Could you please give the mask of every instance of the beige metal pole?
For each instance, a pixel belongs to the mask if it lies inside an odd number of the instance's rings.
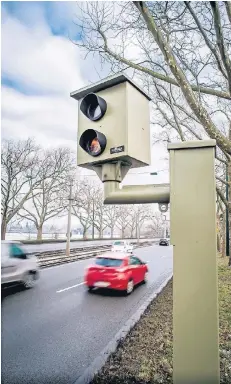
[[[174,251],[173,261],[174,265],[173,272],[173,377],[174,384],[219,384],[219,350],[218,327],[218,301],[216,229],[216,222],[215,169],[214,165],[215,151],[215,140],[186,143],[169,144],[170,156],[170,163],[171,241]]]
[[[118,181],[104,181],[104,204],[132,204],[153,203],[158,202],[165,203],[169,203],[170,191],[169,184],[144,185],[132,186],[125,186],[120,189]]]

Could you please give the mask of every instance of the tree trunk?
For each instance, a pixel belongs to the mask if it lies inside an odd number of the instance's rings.
[[[219,212],[217,212],[217,250],[220,254],[221,250],[221,228],[220,221]]]
[[[42,232],[43,228],[42,225],[38,227],[37,228],[37,240],[42,240]]]
[[[135,233],[135,237],[137,240],[138,234],[138,224],[136,221]]]
[[[219,233],[217,233],[217,250],[220,254],[221,250],[221,241]]]
[[[230,237],[231,231],[231,195],[230,197],[231,193],[229,192],[229,197],[228,201],[229,205],[229,226],[228,224],[229,230],[229,262],[228,264],[231,268],[231,235]],[[229,191],[231,190],[231,187],[229,187]]]
[[[103,237],[103,231],[102,224],[100,224],[99,233],[99,238],[102,239]]]
[[[6,219],[4,218],[2,219],[1,228],[1,240],[5,240],[6,231],[7,227]]]
[[[83,238],[85,241],[87,237],[86,234],[87,230],[86,227],[83,227]]]
[[[223,215],[222,226],[222,238],[221,253],[222,257],[225,257],[226,255],[226,215],[224,211]]]
[[[112,226],[111,229],[111,240],[113,238],[114,234],[114,226]]]
[[[230,237],[231,229],[231,209],[229,209],[229,262],[228,264],[231,268],[231,237],[230,239],[231,235]],[[229,199],[229,206],[231,206],[231,202]]]
[[[229,228],[229,264],[227,265],[231,266],[231,231],[231,184],[230,184],[228,188],[228,204],[229,220],[229,224],[228,222]],[[231,183],[231,160],[228,163],[228,182]],[[230,121],[229,132],[229,141],[231,141],[231,123]]]

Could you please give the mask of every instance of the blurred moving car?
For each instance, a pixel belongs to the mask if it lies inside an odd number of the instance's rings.
[[[22,244],[20,242],[8,241],[1,241],[1,286],[12,284],[10,283],[18,283],[23,284],[25,288],[32,288],[35,284],[39,276],[39,268],[38,264],[37,259],[34,255],[28,255]]]
[[[133,252],[133,245],[127,241],[123,240],[117,240],[113,242],[111,250],[113,252],[118,252],[116,251],[123,252]]]
[[[117,252],[108,252],[100,256],[97,256],[94,264],[89,266],[86,270],[85,277],[85,283],[89,291],[91,291],[95,288],[108,288],[123,291],[125,291],[128,296],[133,290],[135,285],[147,281],[148,269],[146,263],[142,261],[137,257],[128,253]]]
[[[160,247],[162,245],[168,246],[169,244],[168,240],[166,239],[160,239],[159,242]]]

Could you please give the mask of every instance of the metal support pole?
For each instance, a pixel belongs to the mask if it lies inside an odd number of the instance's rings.
[[[229,210],[227,206],[226,208],[226,255],[229,256],[230,256],[229,251],[229,243],[230,239],[229,226]],[[228,184],[226,184],[226,199],[229,203],[229,188]],[[227,183],[229,182],[228,173],[228,165],[226,168],[226,181]]]
[[[68,214],[68,219],[67,230],[67,234],[66,251],[66,256],[70,256],[70,241],[71,233],[70,235],[71,229],[71,216],[72,200],[72,181],[70,184],[70,193],[69,197]]]
[[[143,185],[133,186],[125,186],[122,188],[119,187],[119,182],[115,181],[104,181],[104,204],[140,204],[160,202],[161,203],[169,203],[170,193],[170,189],[169,184]]]
[[[171,206],[170,216],[171,220],[171,242],[174,251],[173,260],[173,378],[174,384],[220,384],[219,360],[218,295],[217,260],[216,211],[215,157],[215,140],[209,141],[197,141],[169,144],[170,156],[170,178],[171,192],[170,196]]]

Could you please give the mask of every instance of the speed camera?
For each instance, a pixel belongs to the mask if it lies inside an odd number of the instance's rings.
[[[98,165],[120,161],[132,168],[146,166],[150,164],[150,136],[149,105],[150,97],[132,80],[123,74],[118,74],[104,79],[99,82],[79,90],[71,93],[71,97],[78,101],[78,134],[77,165],[90,169]]]

